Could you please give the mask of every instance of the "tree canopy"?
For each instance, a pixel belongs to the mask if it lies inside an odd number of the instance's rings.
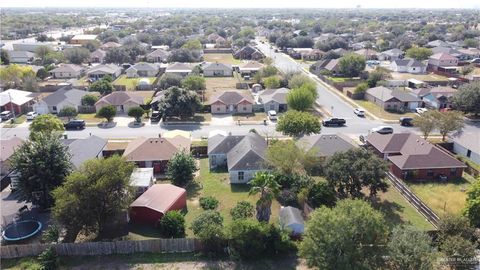
[[[432,241],[430,237],[427,233],[409,226],[405,227],[395,227],[387,245],[388,255],[388,265],[395,270],[428,270],[433,268],[433,258]]]
[[[29,127],[30,133],[30,138],[33,139],[40,133],[48,133],[59,132],[64,131],[64,126],[61,120],[55,116],[51,114],[44,114],[36,117],[32,122]]]
[[[340,73],[345,76],[348,77],[356,77],[360,75],[363,71],[365,69],[366,63],[365,59],[363,56],[352,53],[345,55],[341,57],[339,61]]]
[[[458,91],[454,94],[453,99],[454,104],[462,111],[468,113],[472,113],[476,115],[480,114],[480,82],[473,82],[468,84],[465,84],[459,87]]]
[[[301,87],[293,89],[288,93],[287,98],[287,103],[290,109],[296,110],[299,111],[306,111],[313,107],[315,100],[314,94],[313,96],[311,92],[307,87],[309,86],[301,86]]]
[[[411,48],[406,51],[406,56],[410,58],[412,58],[419,61],[426,60],[433,54],[432,50],[428,48],[418,47],[413,47],[415,48]]]
[[[65,57],[70,63],[75,64],[82,64],[82,63],[87,61],[90,57],[90,52],[88,49],[80,47],[81,48],[73,48],[65,49],[64,52]]]
[[[193,174],[197,169],[195,161],[193,157],[190,153],[186,153],[185,151],[177,151],[168,163],[168,169],[167,171],[169,176],[172,180],[172,183],[178,186],[184,186],[193,180]]]
[[[314,150],[307,151],[297,145],[295,141],[289,140],[278,140],[272,142],[268,147],[265,154],[265,158],[268,165],[272,167],[276,171],[286,175],[290,175],[296,173],[302,174],[309,171],[313,165],[317,162],[315,155],[317,150]]]
[[[97,116],[100,117],[104,118],[108,121],[106,122],[111,122],[116,114],[117,111],[115,106],[111,105],[108,105],[101,108],[100,109],[97,113]]]
[[[201,106],[199,98],[196,92],[177,87],[171,87],[163,91],[164,93],[160,100],[158,104],[158,109],[164,117],[178,117],[183,118],[191,116],[195,116],[194,115],[197,109]]]
[[[316,134],[320,133],[321,127],[319,120],[313,115],[307,112],[302,112],[293,110],[289,110],[281,116],[279,118],[276,128],[276,130],[281,132],[286,135],[297,137],[301,135],[305,135]]]
[[[206,88],[206,82],[204,77],[200,76],[190,75],[192,76],[187,76],[186,78],[181,81],[181,86],[186,89],[189,90],[195,90],[193,91],[201,90],[205,90]],[[173,86],[177,86],[175,85],[170,85]]]
[[[271,207],[272,201],[275,196],[280,191],[280,185],[276,182],[275,178],[272,174],[265,172],[258,172],[253,179],[249,182],[250,188],[249,194],[252,195],[259,194],[260,196],[256,204],[256,216],[258,221],[265,222],[269,222],[270,217],[271,213]]]
[[[142,117],[145,113],[145,110],[139,106],[135,106],[137,107],[131,107],[128,111],[128,116],[133,117],[134,117],[136,122],[139,123],[143,122],[142,121]]]
[[[480,225],[480,179],[479,179],[472,184],[467,192],[467,196],[466,205],[463,211],[463,214],[469,219],[471,224],[479,229]]]

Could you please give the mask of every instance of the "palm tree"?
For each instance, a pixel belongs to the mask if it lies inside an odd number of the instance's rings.
[[[260,197],[256,204],[256,216],[258,221],[263,222],[269,222],[270,217],[271,213],[271,208],[272,200],[276,194],[280,191],[280,185],[276,181],[273,175],[269,173],[265,172],[259,172],[255,176],[249,183],[251,186],[249,194],[250,195],[260,194]]]

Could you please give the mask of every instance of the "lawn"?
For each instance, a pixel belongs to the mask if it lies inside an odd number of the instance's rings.
[[[195,113],[195,116],[181,119],[177,117],[170,117],[163,123],[174,122],[210,122],[212,117],[210,113]]]
[[[84,114],[79,114],[77,115],[77,119],[80,119],[85,120],[86,124],[97,124],[103,121],[105,119],[103,118],[96,117],[96,113],[86,113]]]
[[[235,206],[237,202],[244,200],[249,202],[254,206],[259,196],[248,196],[249,186],[247,185],[231,185],[229,182],[229,177],[227,172],[210,172],[208,162],[208,158],[204,158],[200,160],[200,175],[196,180],[195,184],[190,185],[188,189],[187,188],[188,194],[187,206],[188,210],[186,216],[185,216],[187,227],[189,227],[193,220],[204,211],[199,204],[199,198],[203,196],[212,196],[219,200],[220,204],[217,210],[220,212],[224,219],[224,225],[227,225],[233,221],[228,211]],[[280,206],[275,200],[272,205],[272,215],[270,221],[273,222],[278,222],[278,214]],[[192,231],[187,228],[187,234],[190,238],[193,236]]]
[[[430,74],[416,74],[404,73],[392,72],[391,75],[392,75],[392,79],[397,80],[402,80],[415,79],[423,81],[448,81],[448,78],[443,76],[437,75],[432,73]]]
[[[113,82],[112,84],[115,85],[125,85],[127,91],[132,91],[136,90],[136,86],[137,86],[139,81],[146,78],[127,78],[125,74],[123,74],[114,81]],[[150,81],[150,85],[151,84],[155,81],[156,77],[145,77]]]
[[[328,77],[331,81],[339,83],[342,83],[347,81],[351,79],[352,78],[340,77]]]
[[[13,128],[20,124],[24,123],[26,120],[26,115],[21,115],[16,117],[13,123],[10,121],[12,121],[11,119],[5,122],[5,126],[4,124],[3,128]]]
[[[233,77],[207,77],[205,78],[206,82],[206,90],[204,91],[204,95],[203,99],[205,103],[209,101],[212,97],[216,96],[227,90],[236,90],[236,84],[240,82],[238,78],[235,76]]]
[[[227,64],[237,65],[243,62],[240,61],[242,60],[235,59],[232,54],[226,53],[227,54],[219,53],[207,53],[203,55],[203,57],[205,62],[217,62]]]
[[[440,216],[446,213],[453,214],[460,214],[465,205],[467,196],[466,192],[470,184],[469,180],[473,181],[473,178],[467,175],[462,180],[454,182],[444,183],[435,183],[431,182],[425,183],[407,183],[410,189],[438,215]]]
[[[376,116],[383,119],[390,120],[399,120],[399,118],[404,117],[413,117],[417,114],[411,112],[403,113],[395,113],[387,112],[377,105],[369,101],[361,100],[352,100],[357,104]]]
[[[234,122],[235,121],[262,121],[266,119],[267,119],[267,115],[263,112],[255,112],[257,113],[244,114],[238,113],[233,115]]]

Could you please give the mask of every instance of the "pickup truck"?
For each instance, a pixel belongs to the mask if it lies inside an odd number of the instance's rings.
[[[322,121],[322,125],[327,127],[328,126],[342,126],[346,124],[346,120],[341,118],[328,118]]]

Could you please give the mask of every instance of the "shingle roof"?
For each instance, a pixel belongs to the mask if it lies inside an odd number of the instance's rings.
[[[479,153],[480,155],[480,132],[464,132],[466,131],[449,136],[453,139],[453,141],[462,146],[470,150],[475,153]]]
[[[107,64],[105,65],[98,65],[92,68],[85,73],[90,74],[98,74],[96,73],[105,74],[113,74],[122,69],[118,66],[114,64]]]
[[[392,90],[383,86],[379,86],[373,88],[367,89],[367,93],[385,102],[391,100],[389,99],[395,98],[403,102],[410,102],[421,101],[419,98],[406,91],[396,89]]]
[[[22,105],[30,101],[35,98],[38,94],[21,90],[13,89],[8,89],[8,90],[1,92],[0,93],[0,106],[3,106],[10,102],[11,102],[17,105]]]
[[[63,88],[56,91],[42,99],[47,105],[51,106],[55,106],[61,102],[65,100],[68,100],[69,102],[78,106],[80,106],[82,97],[88,94],[86,91],[77,89],[67,89]]]
[[[328,70],[332,71],[336,69],[338,64],[339,64],[339,59],[331,59],[325,66],[324,68]]]
[[[203,66],[203,70],[232,70],[232,66],[230,64],[216,63],[208,63]]]
[[[68,150],[72,156],[71,160],[74,166],[78,168],[86,161],[90,159],[95,158],[100,154],[107,143],[107,140],[96,136],[91,136],[84,139],[68,139],[62,140],[63,144],[68,146]]]
[[[385,54],[387,55],[394,56],[403,55],[404,53],[403,51],[397,48],[395,48],[381,52],[381,54]]]
[[[168,67],[166,68],[166,72],[190,72],[192,71],[192,67],[187,63],[175,63],[168,65]]]
[[[393,61],[397,66],[415,67],[423,67],[425,66],[422,62],[418,61],[419,60],[404,58],[406,59],[397,59]]]
[[[115,91],[111,93],[101,98],[101,99],[97,101],[95,105],[103,103],[105,103],[117,106],[125,104],[125,103],[130,101],[135,103],[139,105],[143,104],[143,97],[126,91]]]
[[[237,104],[243,101],[246,101],[253,104],[253,102],[252,98],[238,91],[232,91],[226,91],[215,97],[211,100],[210,104],[212,104],[218,101],[219,101],[226,105],[235,104]]]
[[[152,52],[147,55],[147,58],[152,58],[161,57],[166,59],[171,54],[167,51],[162,49],[158,49]]]
[[[359,146],[352,141],[352,140],[343,134],[339,133],[337,134],[331,134],[317,135],[305,136],[297,141],[297,145],[308,151],[315,151],[315,155],[319,157],[328,157],[332,155],[337,152],[344,152],[348,150]]]
[[[244,64],[239,66],[239,68],[242,72],[242,70],[246,71],[251,70],[258,70],[264,67],[264,65],[256,61],[250,61]]]
[[[228,170],[259,170],[264,168],[265,157],[265,152],[267,148],[267,144],[263,137],[255,133],[248,133],[234,148],[227,153],[227,160]]]
[[[171,209],[169,208],[186,193],[185,189],[175,186],[171,184],[154,184],[131,204],[130,207],[145,207],[159,212],[164,214]]]
[[[31,52],[27,51],[9,51],[11,50],[7,51],[8,55],[12,58],[31,58],[35,57],[35,54]]]
[[[281,88],[277,89],[266,89],[260,96],[261,102],[263,103],[267,103],[271,101],[274,101],[280,104],[286,104],[287,102],[287,96],[290,90],[287,88]]]
[[[84,67],[78,65],[70,64],[63,64],[52,70],[50,70],[51,73],[62,72],[79,72],[85,69]]]
[[[435,54],[431,56],[430,55],[430,59],[443,60],[456,60],[458,59],[453,56],[449,54],[445,53],[438,53],[436,54]]]
[[[208,139],[208,154],[226,154],[241,141],[244,137],[245,136],[232,136],[234,135],[224,136],[220,134],[219,134],[214,136],[213,136]]]
[[[177,136],[173,138],[150,138],[140,137],[130,142],[125,150],[123,156],[129,161],[149,161],[166,160],[170,160],[173,155],[177,152],[182,150],[188,152],[190,151],[190,139],[181,136]]]
[[[1,151],[0,152],[0,161],[5,161],[9,159],[16,149],[20,147],[24,142],[23,140],[15,136],[7,139],[1,139],[0,142]]]
[[[139,62],[127,69],[128,70],[133,69],[139,71],[157,71],[159,70],[159,66],[156,64],[141,62]]]

